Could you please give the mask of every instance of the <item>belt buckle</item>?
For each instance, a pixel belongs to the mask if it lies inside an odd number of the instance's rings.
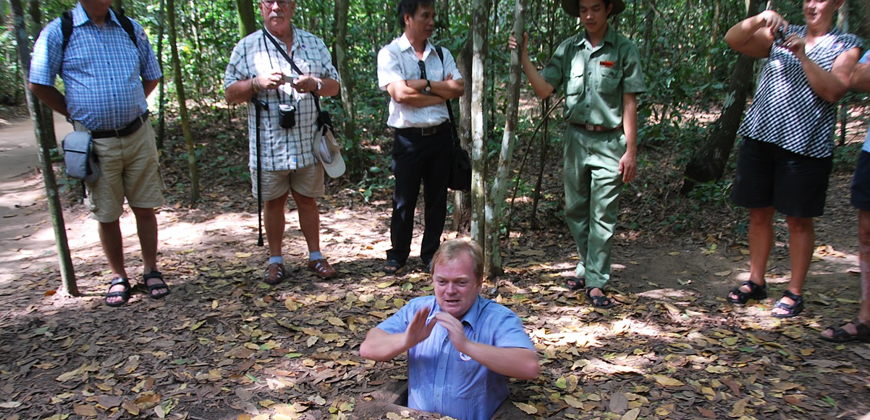
[[[429,136],[433,135],[437,133],[437,126],[433,126],[431,127],[423,127],[421,130],[421,135],[424,136]]]
[[[590,131],[595,131],[595,125],[591,124],[584,124],[584,126],[585,130]]]

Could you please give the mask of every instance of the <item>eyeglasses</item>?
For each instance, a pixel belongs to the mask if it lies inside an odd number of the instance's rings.
[[[426,69],[424,61],[420,60],[419,59],[418,64],[421,74],[420,78],[423,79],[427,79],[426,73]]]
[[[289,0],[261,0],[261,2],[260,3],[265,5],[269,7],[272,7],[276,4],[280,7],[284,8],[288,6],[290,2]]]

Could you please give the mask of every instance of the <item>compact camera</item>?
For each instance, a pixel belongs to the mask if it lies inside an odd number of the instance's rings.
[[[779,46],[783,45],[783,44],[785,40],[785,34],[783,28],[784,27],[779,27],[778,29],[773,32],[774,43]]]
[[[279,104],[279,122],[281,127],[287,129],[295,127],[296,123],[296,109],[294,106],[287,104]]]

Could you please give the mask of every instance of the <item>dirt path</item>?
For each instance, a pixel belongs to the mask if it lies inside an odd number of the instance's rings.
[[[11,124],[11,126],[0,128],[0,288],[20,271],[29,269],[36,264],[46,264],[56,261],[54,236],[45,196],[38,158],[36,141],[31,120],[25,119]],[[71,127],[62,116],[54,112],[58,140],[71,131]]]

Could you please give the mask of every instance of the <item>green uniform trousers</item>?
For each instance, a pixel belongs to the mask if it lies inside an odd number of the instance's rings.
[[[586,286],[603,288],[610,279],[611,267],[611,249],[619,208],[619,197],[624,184],[619,169],[619,162],[626,150],[626,140],[622,129],[605,132],[588,131],[569,123],[564,140],[564,181],[566,197],[565,219],[575,241],[580,259],[576,269],[576,276],[585,278]]]

